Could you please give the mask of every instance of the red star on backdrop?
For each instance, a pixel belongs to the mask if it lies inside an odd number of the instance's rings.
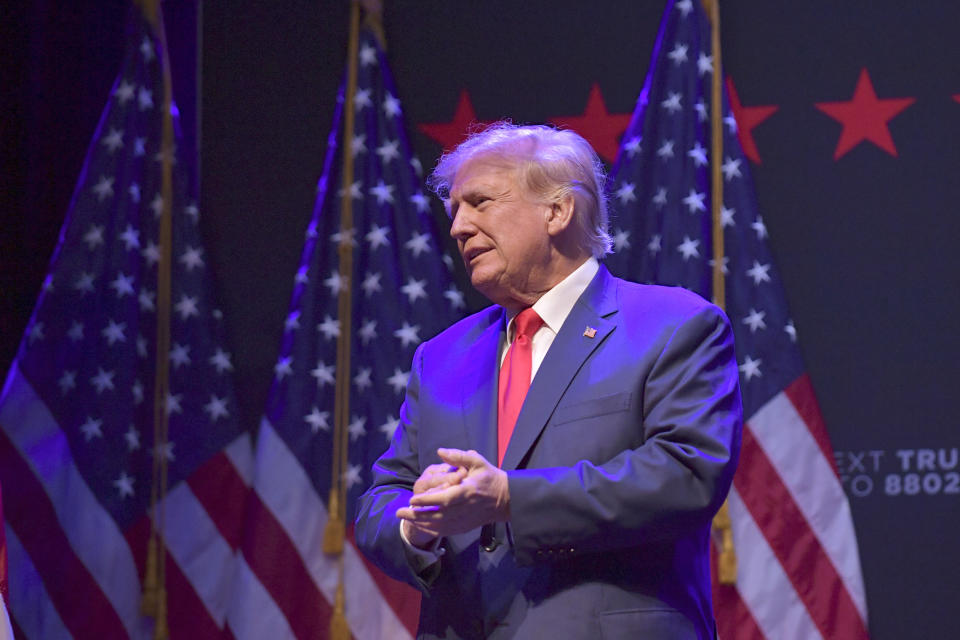
[[[867,139],[896,158],[897,152],[887,124],[890,120],[915,102],[915,98],[878,99],[866,68],[861,71],[853,96],[850,101],[815,103],[816,108],[843,124],[843,128],[833,158],[837,160],[861,142]]]
[[[609,114],[599,87],[596,82],[592,85],[585,109],[582,116],[555,117],[550,119],[552,124],[573,130],[585,138],[593,147],[601,158],[610,163],[614,162],[618,151],[620,138],[630,123],[632,113],[618,114]]]
[[[956,94],[951,97],[957,102],[960,103],[960,94]]]
[[[424,123],[418,124],[419,130],[432,139],[441,144],[445,151],[453,149],[459,143],[464,140],[472,125],[488,125],[492,121],[478,121],[467,90],[463,89],[460,94],[453,118],[447,123]]]
[[[746,156],[755,164],[761,164],[761,158],[752,134],[753,129],[771,116],[780,108],[776,105],[767,105],[746,107],[742,105],[731,77],[727,75],[726,83],[730,104],[737,126],[737,132],[740,143]]]

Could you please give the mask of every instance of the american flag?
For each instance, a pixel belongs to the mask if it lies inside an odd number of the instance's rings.
[[[357,57],[357,89],[352,101],[356,122],[353,131],[345,131],[345,89],[341,89],[312,220],[308,227],[268,403],[258,436],[252,498],[243,549],[244,571],[238,583],[236,606],[245,617],[241,638],[326,638],[339,577],[338,558],[322,553],[321,543],[328,516],[334,429],[334,392],[336,375],[349,375],[349,457],[343,478],[347,488],[347,522],[353,522],[356,500],[369,484],[371,463],[385,450],[395,430],[415,347],[459,318],[465,307],[463,295],[453,284],[423,186],[420,164],[411,154],[405,132],[403,114],[380,43],[372,30],[361,29]],[[360,557],[348,532],[344,555],[345,614],[353,636],[358,639],[409,638],[415,634],[419,601],[415,591],[384,576]],[[354,179],[345,189],[353,204],[354,228],[341,230],[343,144],[350,147]],[[350,371],[337,371],[337,340],[344,328],[350,328]],[[353,244],[353,271],[346,280],[339,274],[338,247],[344,240]],[[351,287],[352,309],[348,327],[338,315],[338,295],[343,287]]]
[[[10,564],[10,609],[21,638],[152,638],[153,619],[140,615],[141,584],[149,534],[153,455],[164,456],[169,470],[168,492],[164,503],[169,626],[172,637],[209,638],[223,635],[241,522],[245,479],[252,461],[249,438],[238,425],[230,354],[222,340],[222,318],[212,299],[209,259],[202,244],[189,159],[173,153],[171,305],[168,396],[169,439],[155,452],[153,406],[158,314],[162,312],[157,294],[163,166],[162,125],[164,109],[163,52],[157,35],[139,9],[133,8],[128,26],[125,59],[89,148],[47,276],[0,397],[0,479],[6,491],[6,533]]]
[[[746,421],[740,463],[729,498],[733,538],[739,569],[735,586],[714,585],[714,605],[722,638],[810,639],[815,638],[865,639],[868,635],[865,596],[850,509],[834,467],[832,450],[797,343],[797,332],[788,312],[784,291],[768,245],[768,233],[753,194],[748,165],[737,139],[735,121],[724,97],[722,180],[724,192],[722,211],[726,310],[734,329]],[[615,253],[607,261],[613,271],[633,280],[686,287],[710,299],[712,265],[710,163],[710,88],[714,69],[709,21],[699,1],[668,1],[649,71],[610,180],[616,215],[614,221]]]

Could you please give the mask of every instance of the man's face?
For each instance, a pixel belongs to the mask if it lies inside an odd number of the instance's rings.
[[[550,271],[551,239],[547,229],[551,206],[535,200],[518,181],[517,171],[480,158],[466,162],[458,171],[451,189],[448,204],[452,220],[451,235],[456,241],[473,286],[492,301],[509,308],[521,308],[530,305],[555,283]]]

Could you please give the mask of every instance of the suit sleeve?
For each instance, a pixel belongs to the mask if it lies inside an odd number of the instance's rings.
[[[373,483],[360,499],[357,519],[355,523],[355,537],[358,547],[379,567],[392,577],[408,583],[421,590],[426,590],[434,573],[429,569],[423,574],[418,574],[400,535],[400,521],[395,514],[398,509],[408,505],[415,483],[421,472],[416,444],[420,419],[419,412],[419,397],[423,354],[421,345],[415,353],[405,397],[400,413],[400,422],[388,449],[373,466]]]
[[[728,493],[738,456],[742,413],[732,331],[725,316],[717,307],[705,305],[676,326],[637,392],[644,406],[636,428],[642,430],[642,444],[635,449],[623,451],[601,465],[582,460],[573,466],[509,471],[512,520],[509,525],[517,561],[525,565],[553,555],[610,551],[672,540],[708,523]]]

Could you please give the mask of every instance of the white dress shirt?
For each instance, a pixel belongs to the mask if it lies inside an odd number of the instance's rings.
[[[532,358],[531,381],[535,376],[548,350],[576,302],[599,270],[599,262],[591,257],[533,304],[532,308],[544,322],[532,338]],[[507,339],[502,346],[500,356],[500,365],[502,366],[509,346],[513,340],[515,332],[515,313],[509,313],[506,333]]]

